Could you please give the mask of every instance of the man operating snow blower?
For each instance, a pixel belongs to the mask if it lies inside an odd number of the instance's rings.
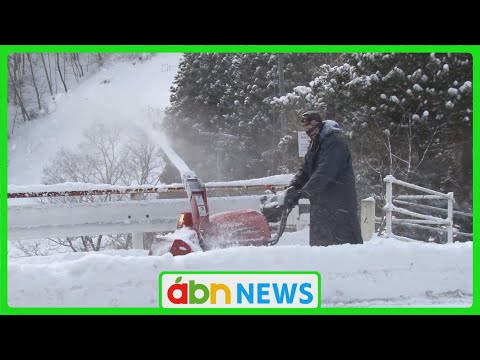
[[[285,228],[288,216],[301,197],[310,199],[310,246],[323,246],[348,243],[361,244],[362,240],[357,214],[356,193],[354,177],[350,152],[337,123],[331,120],[322,121],[320,115],[315,112],[305,112],[302,118],[302,124],[311,141],[303,163],[286,189],[276,193],[276,204],[263,199],[261,213],[255,209],[246,209],[210,214],[206,185],[190,170],[186,171],[186,165],[166,144],[162,147],[174,164],[182,163],[179,167],[182,179],[190,204],[191,210],[180,213],[176,231],[165,236],[157,236],[150,249],[149,254],[157,256],[169,252],[175,256],[189,254],[197,248],[202,251],[234,246],[269,246],[276,245]],[[269,223],[280,221],[279,231],[272,237]]]
[[[284,202],[289,208],[297,205],[300,198],[307,198],[310,202],[310,234],[309,242],[311,246],[324,246],[349,243],[354,244],[363,244],[357,212],[357,198],[351,153],[337,122],[330,120],[322,121],[320,114],[314,111],[307,111],[302,116],[301,122],[304,129],[311,141],[303,162],[291,181],[284,195]]]

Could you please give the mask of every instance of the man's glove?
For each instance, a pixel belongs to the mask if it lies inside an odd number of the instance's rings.
[[[289,186],[285,191],[284,198],[283,202],[287,207],[292,208],[298,204],[300,197],[300,191],[295,188],[294,186]]]

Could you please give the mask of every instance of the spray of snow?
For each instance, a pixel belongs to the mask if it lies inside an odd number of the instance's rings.
[[[42,171],[54,158],[61,146],[73,149],[83,140],[83,132],[95,124],[102,124],[108,127],[117,127],[129,132],[142,130],[144,123],[140,117],[162,112],[169,103],[170,87],[176,73],[176,67],[182,54],[170,53],[161,53],[142,63],[118,62],[92,75],[65,94],[56,94],[53,113],[17,128],[9,142],[8,183],[18,185],[41,184]]]
[[[162,115],[152,117],[150,113],[145,113],[143,114],[137,114],[134,122],[126,122],[123,126],[125,129],[143,134],[150,142],[159,146],[171,162],[179,171],[183,183],[184,178],[195,177],[195,173],[191,170],[181,157],[174,151],[171,145],[171,140],[162,133],[159,127],[162,117]]]

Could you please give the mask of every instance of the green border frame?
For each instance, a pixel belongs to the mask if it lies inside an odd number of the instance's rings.
[[[244,53],[261,52],[281,52],[285,53],[296,52],[369,52],[426,53],[435,52],[458,53],[470,53],[473,58],[473,82],[475,91],[475,84],[480,81],[480,70],[478,60],[480,56],[480,45],[0,45],[0,104],[0,123],[4,131],[8,133],[7,104],[8,81],[7,64],[7,57],[9,53],[20,52],[104,52],[108,53],[123,52],[161,52],[165,53],[174,52],[240,52]],[[7,196],[8,173],[7,169],[8,155],[8,140],[1,136],[0,145],[0,217],[0,315],[40,315],[44,314],[69,315],[162,315],[161,308],[59,308],[13,308],[8,305],[8,298],[7,273],[8,267],[7,246],[8,226],[7,215],[8,209]],[[473,294],[472,307],[466,308],[434,307],[436,308],[418,307],[351,308],[320,308],[317,313],[321,315],[470,315],[480,314],[480,304],[476,297],[476,293],[479,288],[479,277],[480,271],[478,258],[480,241],[473,241]],[[478,181],[479,159],[478,155],[479,147],[477,142],[479,127],[473,124],[473,211],[474,229],[476,229],[480,210],[476,192]],[[237,313],[230,309],[210,309],[209,314],[227,315]],[[473,110],[478,109],[480,97],[473,95]],[[297,314],[298,309],[283,309],[280,314]],[[258,309],[251,309],[254,314],[267,313]],[[206,314],[201,309],[194,314]]]

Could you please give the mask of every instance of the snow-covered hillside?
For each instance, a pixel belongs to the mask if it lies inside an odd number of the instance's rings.
[[[141,123],[146,112],[164,109],[169,103],[169,92],[181,54],[173,53],[161,53],[144,62],[116,62],[92,75],[68,92],[56,95],[52,108],[52,112],[44,118],[40,118],[19,126],[14,132],[8,144],[8,184],[19,185],[41,184],[42,170],[53,158],[62,145],[71,149],[79,144],[83,137],[83,131],[95,123],[114,125],[132,129],[136,123]]]

